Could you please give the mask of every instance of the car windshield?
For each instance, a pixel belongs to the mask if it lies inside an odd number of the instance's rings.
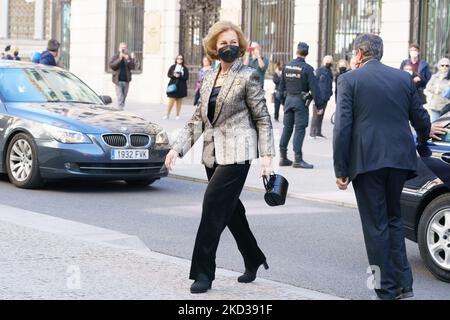
[[[91,89],[75,76],[69,72],[61,70],[52,70],[25,68],[0,69],[0,95],[5,102],[69,102],[89,104],[104,104],[101,100]]]

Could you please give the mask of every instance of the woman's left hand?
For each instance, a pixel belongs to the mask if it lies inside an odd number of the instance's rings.
[[[270,176],[273,172],[272,161],[272,157],[266,156],[262,158],[261,159],[261,176]]]

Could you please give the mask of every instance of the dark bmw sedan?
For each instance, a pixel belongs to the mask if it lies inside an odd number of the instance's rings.
[[[20,188],[38,188],[47,180],[73,178],[89,178],[103,180],[124,180],[131,185],[148,185],[168,174],[164,164],[165,157],[170,148],[167,133],[159,126],[149,122],[136,115],[107,106],[112,100],[108,97],[100,97],[91,89],[70,72],[58,68],[32,64],[0,60],[0,171],[8,174],[11,182]]]
[[[421,256],[429,270],[439,279],[446,282],[450,282],[450,113],[448,113],[435,122],[445,125],[448,132],[442,141],[429,141],[429,145],[433,156],[419,159],[418,174],[416,178],[406,182],[402,195],[402,211],[407,238],[418,243]]]

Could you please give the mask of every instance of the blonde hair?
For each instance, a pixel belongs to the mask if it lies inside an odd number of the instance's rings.
[[[343,59],[340,59],[338,62],[337,66],[338,68],[345,67],[348,69],[349,68],[349,64],[347,60]]]
[[[217,40],[220,34],[227,31],[231,30],[235,31],[238,37],[240,50],[240,58],[244,55],[248,47],[248,43],[243,32],[242,32],[241,28],[234,24],[228,21],[219,21],[212,26],[203,42],[203,44],[206,54],[210,59],[215,60],[219,59],[217,47]]]

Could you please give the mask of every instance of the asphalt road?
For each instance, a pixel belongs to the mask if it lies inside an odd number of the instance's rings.
[[[368,266],[359,217],[356,210],[291,199],[281,208],[270,208],[264,203],[262,193],[249,192],[245,191],[242,196],[250,224],[270,266],[269,270],[260,269],[259,276],[265,278],[346,298],[361,299],[373,299],[374,293],[366,287],[367,277],[366,270]],[[147,188],[131,188],[122,182],[106,183],[78,182],[52,183],[43,190],[21,190],[12,186],[4,176],[0,176],[0,203],[32,211],[114,230],[124,233],[138,236],[151,250],[174,256],[190,259],[201,212],[201,203],[206,184],[164,179]],[[407,247],[415,278],[415,290],[417,299],[450,299],[450,284],[438,281],[429,273],[421,259],[416,244],[408,241]],[[243,263],[231,234],[226,229],[220,243],[217,255],[217,266],[237,271],[243,271]]]

